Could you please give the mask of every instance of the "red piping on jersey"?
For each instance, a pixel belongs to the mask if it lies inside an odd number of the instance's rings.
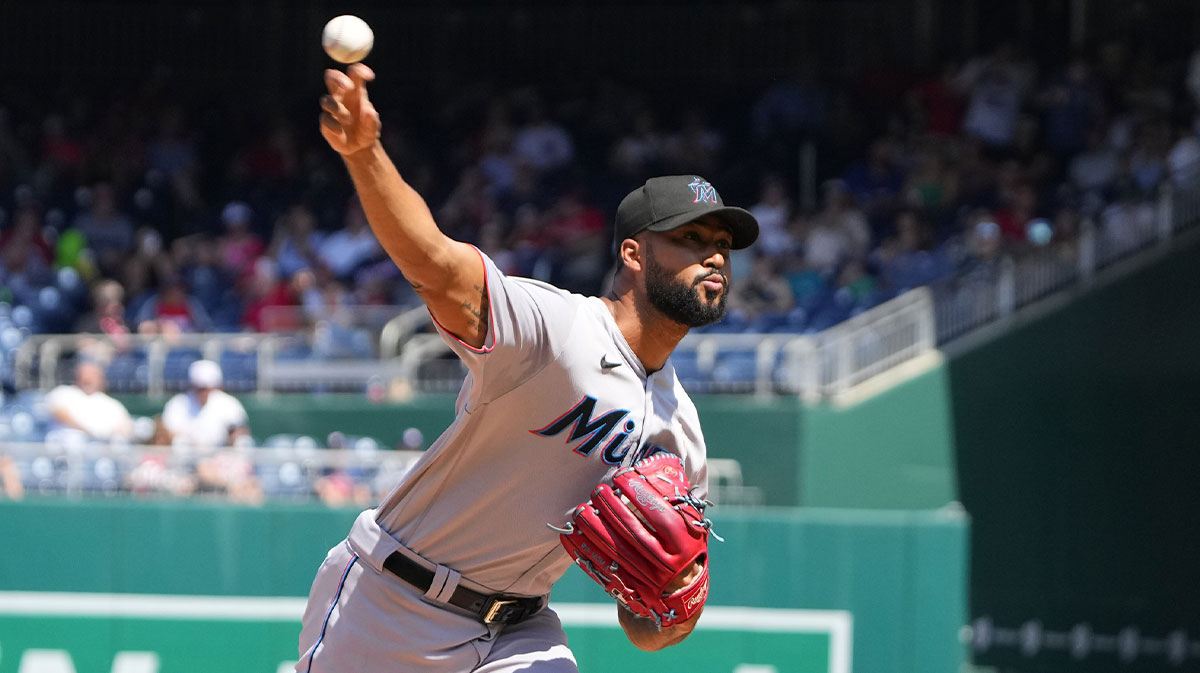
[[[446,334],[458,342],[465,348],[475,353],[484,354],[491,352],[495,348],[495,343],[499,341],[498,328],[495,327],[495,323],[492,302],[492,296],[489,290],[489,276],[487,266],[482,253],[477,247],[470,245],[480,256],[480,262],[483,267],[484,275],[484,291],[488,298],[489,321],[493,329],[493,345],[489,347],[479,348],[474,347],[466,343],[458,336],[443,326],[430,311],[431,318],[437,327]]]

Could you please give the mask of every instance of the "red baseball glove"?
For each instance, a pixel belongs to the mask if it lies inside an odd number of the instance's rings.
[[[562,528],[551,527],[560,532],[560,541],[579,566],[609,593],[635,614],[653,619],[664,628],[686,620],[700,611],[708,595],[708,539],[712,523],[704,517],[704,508],[711,503],[694,497],[680,459],[668,453],[659,453],[614,473],[611,487],[603,483],[594,489],[589,500],[575,508],[570,521]],[[683,588],[668,594],[670,581],[696,563],[703,567],[699,577]]]

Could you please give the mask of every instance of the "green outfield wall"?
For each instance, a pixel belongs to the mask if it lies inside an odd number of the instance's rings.
[[[957,500],[955,479],[952,410],[946,370],[940,365],[854,405],[842,406],[827,403],[808,406],[803,410],[802,435],[799,452],[798,478],[800,503],[811,506],[863,508],[935,508]]]
[[[1200,558],[1200,511],[1196,494],[1200,478],[1200,312],[1190,299],[1200,272],[1200,248],[1193,244],[1155,265],[1083,295],[1063,309],[1020,326],[1004,336],[953,358],[949,367],[962,501],[972,517],[971,606],[978,662],[1016,671],[1141,671],[1200,670],[1200,587],[1195,559]]]
[[[328,548],[344,536],[357,512],[309,505],[245,508],[198,501],[64,501],[35,499],[0,504],[0,673],[186,673],[206,671],[275,671],[293,661],[299,613],[312,576]],[[713,592],[699,631],[682,646],[654,655],[636,653],[618,632],[613,604],[581,573],[571,569],[552,595],[585,673],[628,669],[630,660],[648,667],[678,666],[697,673],[813,671],[836,673],[956,673],[964,658],[958,632],[965,619],[967,520],[958,512],[794,509],[727,510],[715,515],[716,530],[728,541],[712,545]]]

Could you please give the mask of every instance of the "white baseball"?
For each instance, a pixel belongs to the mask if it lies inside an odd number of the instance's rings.
[[[360,61],[367,56],[373,46],[373,32],[366,22],[354,15],[340,15],[330,20],[324,27],[322,37],[322,45],[327,54],[336,61],[348,64]]]

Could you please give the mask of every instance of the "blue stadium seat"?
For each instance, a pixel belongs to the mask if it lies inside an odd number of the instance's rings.
[[[201,351],[195,348],[178,348],[169,350],[166,354],[163,366],[163,379],[165,389],[171,391],[185,390],[188,386],[188,367],[194,362],[203,358]]]
[[[223,372],[225,390],[233,392],[253,391],[257,386],[257,375],[258,357],[256,352],[225,351],[221,354],[219,362]]]
[[[703,377],[698,364],[698,356],[695,350],[677,350],[670,357],[678,379],[685,387],[697,384],[701,381]]]
[[[789,327],[789,314],[783,313],[765,313],[761,314],[751,321],[746,330],[748,332],[753,332],[757,333],[779,331],[783,328]]]
[[[703,333],[717,334],[718,333],[740,333],[746,330],[748,326],[748,322],[739,313],[730,312],[725,315],[724,319],[717,323],[708,326],[699,331]]]
[[[241,299],[234,289],[226,289],[221,295],[216,305],[208,309],[214,330],[220,332],[234,332],[240,329],[244,307]]]
[[[216,270],[208,267],[197,267],[188,274],[188,282],[191,295],[211,314],[221,306],[227,287],[223,280]]]
[[[757,376],[757,356],[754,350],[732,350],[718,352],[714,364],[712,375],[713,382],[728,387],[745,387],[753,384]]]
[[[106,376],[110,392],[134,392],[146,390],[148,382],[148,368],[146,351],[140,348],[117,354],[106,367]]]
[[[275,353],[275,359],[282,361],[291,361],[306,360],[312,358],[313,354],[313,350],[309,345],[298,339],[292,339]]]
[[[851,314],[852,308],[847,306],[841,306],[833,304],[822,307],[812,318],[805,330],[806,333],[817,333],[829,328],[847,319]]]
[[[782,321],[775,324],[768,331],[774,333],[802,333],[807,326],[809,315],[807,310],[800,307],[796,307],[784,314]]]

